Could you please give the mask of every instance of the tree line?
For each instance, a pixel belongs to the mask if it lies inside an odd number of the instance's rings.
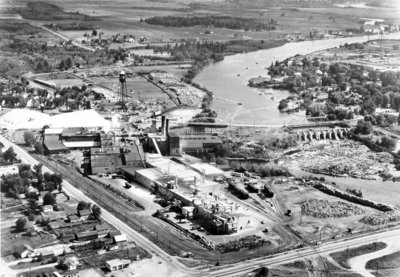
[[[276,20],[272,19],[265,20],[250,18],[245,18],[225,16],[193,16],[189,17],[173,16],[157,16],[148,18],[144,20],[140,20],[149,24],[156,25],[160,25],[170,27],[187,27],[198,26],[233,29],[249,31],[250,30],[258,31],[267,30],[275,30],[277,24]]]

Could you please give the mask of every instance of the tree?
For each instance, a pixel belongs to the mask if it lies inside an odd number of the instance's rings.
[[[77,208],[78,211],[90,208],[90,206],[91,204],[84,201],[79,201]]]
[[[36,139],[33,133],[29,131],[25,131],[23,135],[24,141],[26,146],[31,146],[35,144],[36,140]]]
[[[370,135],[373,129],[373,127],[370,121],[359,120],[355,129],[355,133],[357,134]]]
[[[267,267],[262,267],[258,269],[255,274],[254,277],[268,277],[269,275],[269,271]]]
[[[396,140],[393,139],[387,136],[383,136],[378,144],[383,147],[391,151],[393,151],[395,149],[396,145]]]
[[[41,143],[37,142],[35,144],[34,143],[35,153],[43,155],[44,153],[44,149]]]
[[[6,161],[13,162],[16,158],[17,155],[14,150],[13,147],[10,146],[4,153],[3,155],[3,159]]]
[[[16,230],[19,232],[21,232],[25,230],[26,228],[27,222],[28,222],[26,218],[24,217],[20,217],[16,222]]]
[[[56,200],[54,196],[51,192],[49,192],[45,194],[43,198],[43,205],[52,205],[56,204]]]
[[[100,207],[95,204],[92,207],[92,212],[93,216],[97,219],[101,219],[100,218],[102,212]]]

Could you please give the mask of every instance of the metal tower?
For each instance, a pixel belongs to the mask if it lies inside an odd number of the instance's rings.
[[[122,109],[125,109],[126,107],[125,103],[128,95],[127,93],[126,80],[126,75],[124,71],[121,71],[119,74],[120,89],[118,101],[121,105]]]

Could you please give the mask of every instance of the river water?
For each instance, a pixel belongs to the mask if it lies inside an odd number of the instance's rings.
[[[264,68],[270,66],[272,62],[283,60],[297,54],[305,54],[330,48],[337,47],[346,43],[364,42],[368,40],[368,36],[331,39],[319,41],[308,41],[288,43],[280,47],[248,53],[225,57],[223,61],[211,64],[203,69],[196,77],[194,81],[213,92],[215,97],[212,107],[218,112],[219,120],[225,122],[255,124],[277,124],[306,122],[305,114],[290,114],[280,113],[277,107],[280,100],[290,95],[289,91],[281,90],[264,90],[272,94],[259,95],[259,89],[247,87],[248,80],[253,77],[266,75],[268,71]],[[361,189],[366,197],[373,200],[385,202],[394,205],[400,205],[400,198],[395,200],[390,192],[400,195],[400,184],[396,182],[372,181],[350,178],[339,178],[324,176],[329,181],[335,182],[343,188],[349,188]],[[391,39],[400,39],[400,33],[386,34],[382,38]],[[293,173],[298,176],[315,175],[299,171]],[[370,39],[380,39],[380,35],[370,36]],[[243,105],[238,105],[239,101]],[[273,95],[274,100],[270,99]]]
[[[308,54],[317,51],[337,47],[346,43],[364,42],[368,40],[367,36],[361,37],[350,37],[325,40],[307,41],[288,43],[279,47],[242,54],[238,54],[226,57],[223,61],[211,64],[205,67],[194,79],[195,82],[208,89],[213,92],[215,97],[212,106],[218,113],[220,121],[224,122],[254,124],[288,124],[306,122],[305,113],[293,114],[280,113],[277,107],[281,99],[288,97],[290,93],[284,90],[280,90],[266,89],[262,95],[259,94],[260,90],[256,88],[251,88],[247,86],[248,80],[253,77],[262,76],[267,76],[267,71],[265,68],[270,66],[272,62],[283,60],[297,54]],[[393,39],[400,39],[400,33],[394,33],[392,34],[385,34],[382,38]],[[370,39],[380,39],[380,35],[370,36]]]

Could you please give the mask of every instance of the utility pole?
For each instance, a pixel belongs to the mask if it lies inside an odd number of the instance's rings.
[[[300,222],[299,224],[301,227],[302,223],[302,210],[300,213]]]

